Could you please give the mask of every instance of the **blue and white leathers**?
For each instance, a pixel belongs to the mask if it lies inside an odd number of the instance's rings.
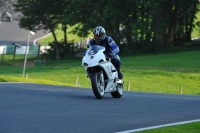
[[[105,54],[112,53],[114,55],[118,55],[120,51],[119,48],[115,42],[111,37],[107,36],[105,36],[103,40],[97,42],[93,39],[90,40],[88,44],[88,47],[92,45],[97,45],[95,44],[102,46],[106,47],[105,48],[105,53],[104,51]]]
[[[120,51],[118,46],[115,42],[111,37],[105,35],[101,41],[98,41],[98,42],[93,39],[90,40],[88,44],[88,47],[94,45],[99,45],[105,47],[105,49],[104,54],[107,55],[112,54],[113,56],[111,61],[117,70],[118,71],[118,75],[119,79],[122,79],[123,77],[123,75],[120,70],[121,63],[120,59],[118,55]]]

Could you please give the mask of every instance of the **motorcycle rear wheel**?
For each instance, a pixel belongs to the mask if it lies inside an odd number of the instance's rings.
[[[111,92],[112,97],[115,98],[120,98],[123,94],[123,84],[119,83],[118,83],[116,88],[118,89],[114,92]]]
[[[104,96],[105,92],[104,87],[105,89],[105,84],[104,80],[103,73],[96,75],[91,75],[90,80],[91,78],[91,83],[93,92],[96,98],[98,99],[102,99]]]

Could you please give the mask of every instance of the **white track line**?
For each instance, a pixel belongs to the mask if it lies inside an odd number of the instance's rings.
[[[196,119],[198,120],[193,120],[181,122],[174,123],[161,125],[149,127],[137,129],[125,131],[117,132],[115,133],[131,133],[141,131],[147,130],[160,128],[165,127],[178,125],[191,123],[194,122],[199,122],[200,120],[200,119]]]
[[[37,41],[50,35],[52,34],[50,33],[44,36],[34,40],[33,45],[37,46],[36,43]]]

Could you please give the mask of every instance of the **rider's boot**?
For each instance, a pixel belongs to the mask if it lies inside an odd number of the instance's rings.
[[[116,59],[118,58],[113,58],[111,61],[115,67],[118,73],[118,79],[121,79],[122,81],[123,75],[120,69],[121,64],[120,60]]]
[[[122,71],[121,73],[120,67],[115,68],[117,69],[118,75],[118,79],[121,79],[122,81],[123,76]]]

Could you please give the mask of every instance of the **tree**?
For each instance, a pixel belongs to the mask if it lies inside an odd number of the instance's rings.
[[[154,17],[154,34],[154,42],[161,45],[165,44],[182,45],[186,42],[189,42],[191,39],[191,34],[195,17],[194,18],[195,15],[198,10],[197,5],[198,5],[198,1],[197,0],[193,0],[189,2],[186,0],[179,1],[177,0],[170,0],[172,1],[164,0],[160,0],[157,4],[155,12],[156,11],[157,12]]]
[[[13,8],[12,4],[16,1],[14,0],[0,0],[0,18],[4,16],[5,15],[5,11],[6,12],[12,13],[13,12]]]
[[[22,13],[22,17],[20,19],[20,27],[23,28],[30,30],[37,31],[42,29],[46,30],[50,30],[54,38],[54,42],[56,50],[56,59],[59,60],[60,60],[59,53],[59,43],[56,36],[55,31],[58,27],[59,23],[60,24],[62,25],[62,29],[64,33],[64,41],[66,45],[67,43],[67,36],[66,32],[67,28],[67,24],[70,24],[69,20],[67,17],[69,14],[70,8],[68,11],[69,5],[69,1],[67,0],[58,0],[54,1],[44,0],[28,0],[30,1],[24,0],[16,0],[18,1],[14,4],[15,10]]]
[[[57,59],[59,59],[59,43],[58,43],[54,32],[60,23],[64,36],[64,44],[67,45],[67,27],[75,24],[78,26],[73,30],[73,34],[77,34],[81,37],[86,37],[96,26],[101,25],[106,29],[106,33],[114,39],[119,45],[121,41],[123,46],[130,50],[129,51],[133,52],[133,50],[146,52],[153,51],[158,48],[165,48],[166,45],[181,45],[190,40],[191,33],[196,12],[199,11],[198,6],[199,2],[196,0],[191,0],[189,3],[188,0],[136,0],[103,0],[96,2],[92,0],[58,0],[49,2],[49,0],[16,0],[19,2],[15,6],[17,11],[22,12],[23,16],[20,20],[21,27],[37,30],[42,29],[49,29],[52,33],[54,37],[57,55]]]

